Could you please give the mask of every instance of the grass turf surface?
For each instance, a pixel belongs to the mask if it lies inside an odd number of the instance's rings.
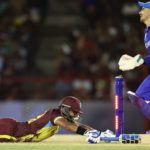
[[[93,144],[89,144],[85,143],[85,137],[73,135],[69,136],[63,136],[57,135],[45,141],[38,143],[1,143],[0,145],[0,149],[3,150],[50,150],[81,150],[79,149],[86,150],[123,150],[149,150],[150,148],[150,144],[125,144],[115,143],[111,143],[105,144],[107,143]]]

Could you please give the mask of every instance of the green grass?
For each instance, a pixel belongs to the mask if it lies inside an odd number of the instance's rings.
[[[1,150],[50,150],[48,149],[53,150],[149,150],[150,148],[150,146],[148,145],[130,145],[114,144],[100,144],[94,145],[82,144],[84,145],[78,144],[72,145],[68,143],[65,145],[57,145],[51,144],[35,143],[30,144],[28,143],[23,144],[17,143],[18,144],[14,143],[16,144],[1,144],[0,147]]]
[[[150,150],[150,144],[125,144],[115,143],[111,143],[105,144],[107,143],[93,144],[89,144],[85,143],[85,137],[72,135],[73,136],[55,136],[43,142],[37,143],[1,143],[0,146],[0,150]]]

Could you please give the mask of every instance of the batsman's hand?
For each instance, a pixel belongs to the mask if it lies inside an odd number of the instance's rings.
[[[88,131],[84,134],[89,137],[86,138],[86,142],[90,144],[95,144],[99,143],[100,139],[101,132],[97,130],[90,130],[92,131]]]
[[[126,54],[124,55],[122,55],[118,63],[119,67],[120,70],[125,71],[131,70],[134,69],[134,68],[139,66],[143,64],[144,62],[144,60],[140,54],[137,54],[137,55],[133,57]]]

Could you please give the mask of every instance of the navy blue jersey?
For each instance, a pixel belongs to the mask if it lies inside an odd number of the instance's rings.
[[[145,46],[148,52],[148,55],[144,57],[144,64],[150,64],[150,27],[148,27],[145,29],[145,33],[144,40]]]
[[[148,52],[149,55],[150,53],[150,27],[149,27],[145,29],[145,33],[144,40],[145,46]]]
[[[140,85],[136,91],[136,94],[141,98],[145,100],[150,100],[150,75],[145,78],[145,79]],[[145,34],[144,41],[146,49],[147,49],[148,55],[144,57],[144,64],[150,64],[150,27],[149,27],[145,29]]]

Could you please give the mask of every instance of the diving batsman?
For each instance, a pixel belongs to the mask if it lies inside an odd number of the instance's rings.
[[[142,3],[144,2],[138,2],[138,5],[142,8],[140,12],[139,13],[140,17],[140,21],[144,23],[146,25],[145,32],[144,40],[145,46],[147,50],[148,55],[144,57],[143,57],[139,54],[133,57],[129,55],[126,54],[122,55],[120,59],[118,65],[119,63],[119,69],[123,71],[126,71],[131,70],[143,64],[145,65],[149,65],[150,63],[150,0],[149,2]],[[148,75],[145,79],[140,85],[135,92],[128,91],[128,96],[131,102],[138,106],[145,116],[150,120],[150,75]]]
[[[91,143],[96,143],[100,142],[100,138],[103,137],[112,137],[114,136],[112,132],[109,130],[104,131],[106,132],[101,132],[94,129],[93,128],[78,122],[79,117],[82,112],[81,107],[81,103],[79,99],[75,97],[71,96],[67,96],[62,99],[59,104],[58,108],[49,109],[49,110],[38,116],[32,119],[25,122],[19,122],[13,119],[9,118],[4,118],[0,119],[0,142],[39,142],[48,138],[52,136],[58,132],[59,128],[63,128],[74,133],[87,136],[86,142]]]

